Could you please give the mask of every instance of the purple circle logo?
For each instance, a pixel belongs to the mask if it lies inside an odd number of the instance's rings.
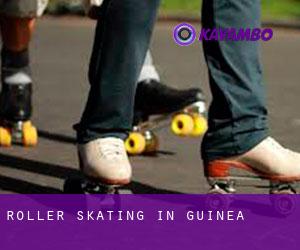
[[[196,36],[196,32],[195,28],[191,25],[187,23],[182,23],[178,25],[174,28],[173,36],[175,41],[175,42],[181,46],[188,46],[195,42]]]

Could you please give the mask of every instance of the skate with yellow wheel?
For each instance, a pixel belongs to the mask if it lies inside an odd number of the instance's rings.
[[[177,114],[172,118],[171,129],[174,134],[178,136],[186,136],[195,137],[202,136],[206,131],[208,127],[207,125],[207,121],[205,116],[205,112],[201,112],[201,110],[205,110],[204,109],[200,107],[206,104],[202,103],[196,103],[186,108],[181,112]]]
[[[198,88],[181,89],[173,88],[153,79],[148,79],[138,83],[135,97],[134,116],[133,129],[126,142],[126,148],[128,153],[132,155],[153,154],[159,150],[159,140],[156,132],[165,127],[170,127],[172,133],[178,136],[186,136],[195,137],[203,135],[207,131],[206,110],[205,99],[202,90]]]
[[[178,110],[170,113],[158,115],[152,118],[147,117],[144,121],[139,123],[133,127],[133,131],[129,135],[125,143],[127,152],[131,155],[145,155],[154,154],[158,151],[159,147],[159,139],[156,132],[166,127],[170,127],[171,130],[174,135],[184,137],[196,137],[201,136],[207,131],[206,109],[204,101],[198,101]]]
[[[2,89],[0,96],[0,147],[9,147],[13,144],[17,144],[22,145],[26,147],[32,147],[37,145],[38,141],[38,133],[36,128],[30,120],[32,111],[31,98],[31,83],[18,85],[19,84],[3,84]]]
[[[157,151],[159,147],[159,143],[158,138],[152,131],[148,130],[143,131],[139,131],[137,127],[136,129],[135,127],[134,132],[131,132],[125,142],[125,146],[128,153],[128,154],[133,155],[139,155],[143,154],[148,155],[153,154]]]
[[[3,147],[9,147],[13,144],[23,145],[25,147],[32,147],[37,145],[38,141],[38,133],[36,127],[32,125],[31,121],[22,122],[20,121],[15,123],[10,123],[6,122],[1,124],[0,129],[0,146]]]

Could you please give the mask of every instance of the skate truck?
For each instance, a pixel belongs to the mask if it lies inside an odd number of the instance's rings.
[[[196,137],[201,136],[207,131],[206,108],[205,101],[201,100],[191,104],[183,108],[171,113],[159,115],[151,119],[141,122],[133,127],[133,131],[129,135],[125,143],[127,152],[131,155],[152,154],[156,152],[159,148],[159,141],[158,137],[155,132],[165,127],[170,126],[172,133],[178,136],[185,137]]]
[[[205,169],[206,178],[210,187],[205,203],[207,208],[216,210],[221,209],[228,209],[231,204],[233,203],[237,196],[233,195],[237,193],[237,187],[252,187],[265,189],[269,190],[271,204],[276,213],[282,216],[288,216],[294,211],[296,204],[293,195],[297,193],[296,188],[299,182],[294,178],[275,176],[271,176],[261,172],[246,164],[234,161],[214,161],[213,164],[209,164]]]
[[[38,139],[38,135],[36,127],[32,125],[32,122],[30,121],[32,110],[31,96],[32,92],[32,88],[31,84],[25,84],[21,85],[15,84],[3,84],[3,86],[0,97],[0,146],[4,147],[8,147],[14,144],[19,144],[28,147],[37,145]]]

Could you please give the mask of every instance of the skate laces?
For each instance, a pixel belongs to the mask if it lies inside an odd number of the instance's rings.
[[[110,141],[100,142],[100,140],[98,144],[101,157],[112,160],[118,160],[123,158],[124,154],[124,146],[118,141]]]
[[[269,137],[268,140],[269,143],[273,146],[279,149],[284,149],[276,140],[271,137]]]
[[[294,152],[284,147],[274,139],[271,137],[269,137],[268,140],[273,147],[279,150],[284,151],[290,153]]]

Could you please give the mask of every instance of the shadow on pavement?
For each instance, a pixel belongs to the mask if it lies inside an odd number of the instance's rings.
[[[161,189],[148,185],[140,183],[141,182],[132,181],[129,185],[124,187],[124,189],[128,189],[132,191],[135,194],[179,194],[179,192],[177,192],[169,190]]]
[[[64,135],[51,132],[43,130],[38,130],[39,137],[53,141],[59,142],[63,143],[74,144],[76,143],[76,139],[73,137]]]
[[[81,177],[80,171],[63,166],[60,165],[47,163],[34,160],[25,159],[20,157],[13,156],[2,154],[0,152],[0,166],[29,172],[58,178],[63,179],[70,177]],[[33,193],[54,194],[58,194],[63,192],[59,188],[44,186],[13,178],[9,177],[0,176],[0,189],[13,192],[25,194]],[[143,184],[132,180],[132,183],[123,189],[130,189],[133,193],[138,194],[174,194],[178,192],[176,192],[169,190],[159,189],[149,185]]]
[[[76,144],[76,139],[73,137],[55,133],[43,130],[39,130],[38,133],[39,133],[39,137],[49,140],[61,143],[72,144]],[[154,153],[141,155],[137,156],[139,157],[151,157],[155,158],[160,156],[162,155],[171,156],[176,155],[176,153],[171,151],[159,150]]]
[[[0,189],[16,193],[25,194],[57,194],[62,193],[62,191],[56,188],[38,185],[25,181],[9,177],[0,176]]]
[[[157,158],[163,155],[168,156],[172,156],[176,155],[176,153],[171,151],[159,150],[153,153],[146,153],[141,155],[133,156],[130,157],[144,157]]]
[[[0,165],[2,166],[20,170],[23,170],[39,174],[47,175],[53,177],[61,178],[65,178],[71,176],[78,176],[79,171],[66,167],[55,164],[46,163],[34,160],[25,159],[20,157],[6,155],[0,153]]]
[[[24,159],[20,157],[9,156],[0,153],[0,165],[6,167],[16,169],[58,178],[65,179],[68,177],[80,177],[81,175],[80,171],[66,167],[48,163],[39,162],[34,160]],[[10,192],[24,194],[60,194],[64,191],[56,187],[51,186],[51,184],[45,183],[45,185],[36,184],[26,180],[17,179],[12,177],[4,176],[0,176],[0,189]],[[232,203],[232,207],[246,209],[261,216],[278,217],[278,214],[274,213],[270,204],[261,204],[254,201],[241,201],[237,195],[237,199]],[[129,190],[134,194],[183,194],[170,190],[162,189],[138,182],[133,181],[128,185],[123,187],[120,189]],[[178,197],[171,203],[187,205],[189,210],[202,209],[206,209],[206,199],[200,199],[195,203],[191,202],[188,194],[184,196]],[[153,196],[153,199],[158,199],[165,200],[164,196]],[[229,198],[229,196],[222,196],[222,198]],[[152,199],[152,195],[147,198]],[[219,196],[210,196],[214,198]],[[20,173],[20,177],[22,177],[22,173]]]

